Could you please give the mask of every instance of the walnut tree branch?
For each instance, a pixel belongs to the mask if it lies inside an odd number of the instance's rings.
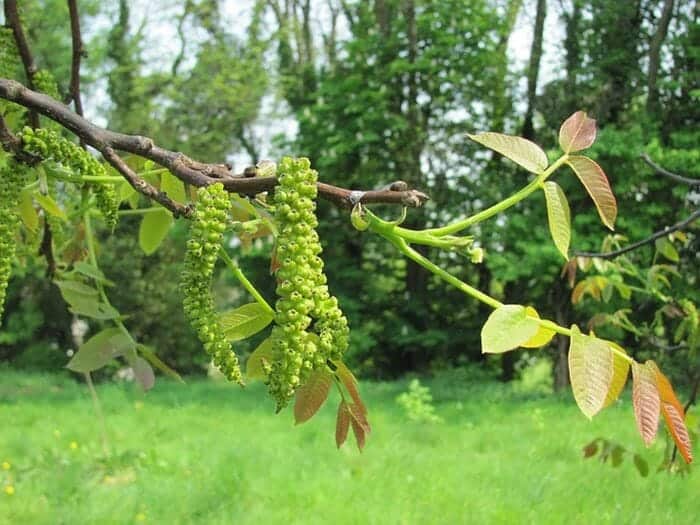
[[[72,46],[71,75],[69,89],[69,95],[74,105],[75,111],[78,115],[83,115],[83,110],[80,92],[80,73],[81,59],[85,56],[85,52],[81,35],[80,20],[77,4],[77,0],[68,0],[70,18]]]
[[[12,29],[15,42],[23,64],[29,88],[34,89],[34,76],[37,70],[27,39],[22,26],[17,6],[16,0],[4,0],[4,12],[6,26]],[[30,108],[30,125],[35,128],[39,127],[39,119],[38,114],[35,109]]]
[[[574,252],[573,257],[582,257],[606,259],[612,259],[651,243],[657,239],[673,232],[684,229],[700,217],[700,208],[685,219],[673,225],[658,231],[646,238],[614,251],[606,252]]]
[[[178,178],[188,184],[199,187],[221,182],[228,191],[251,196],[273,189],[277,184],[277,177],[259,177],[251,178],[233,174],[227,165],[202,163],[190,158],[182,153],[171,151],[156,145],[153,140],[147,137],[123,134],[99,127],[72,111],[66,106],[50,97],[31,90],[14,80],[0,79],[0,97],[36,111],[50,118],[75,134],[88,144],[104,154],[106,149],[131,153],[148,159],[168,169]],[[428,196],[420,191],[400,188],[359,192],[322,183],[318,183],[320,196],[340,206],[350,207],[359,201],[366,204],[375,203],[397,204],[405,206],[418,207],[428,200]]]
[[[682,176],[672,172],[655,163],[649,156],[647,153],[643,153],[639,156],[643,159],[642,160],[659,174],[666,177],[678,182],[692,186],[700,186],[700,179],[696,179]]]

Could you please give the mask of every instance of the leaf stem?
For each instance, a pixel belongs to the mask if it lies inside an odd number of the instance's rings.
[[[275,312],[273,308],[266,301],[255,287],[246,277],[240,268],[231,258],[226,251],[223,246],[222,246],[219,252],[222,258],[242,285],[269,314],[274,316]]]
[[[443,227],[424,230],[424,232],[437,236],[453,234],[485,220],[509,208],[523,200],[540,187],[552,173],[568,160],[568,155],[564,154],[528,184],[520,190],[509,197],[486,209],[476,214],[456,222]]]

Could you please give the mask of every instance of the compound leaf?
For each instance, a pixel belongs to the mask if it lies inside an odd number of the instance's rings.
[[[545,152],[536,144],[526,139],[520,137],[491,132],[485,132],[476,134],[467,134],[470,139],[483,145],[497,152],[513,161],[532,173],[538,174],[544,171],[548,165],[548,160]]]
[[[346,365],[341,361],[334,361],[333,363],[336,367],[335,373],[347,390],[354,402],[354,403],[366,417],[367,414],[367,410],[361,398],[359,391],[357,387],[358,383],[355,377]]]
[[[482,353],[502,353],[513,349],[526,343],[536,336],[540,324],[532,317],[528,316],[526,308],[521,305],[502,305],[491,313],[481,330]]]
[[[574,325],[571,330],[571,338],[568,362],[572,388],[576,402],[583,413],[590,419],[604,407],[611,385],[614,371],[613,354],[606,341],[594,337],[581,334],[578,328]]]
[[[555,182],[551,181],[546,181],[543,186],[546,201],[549,229],[555,245],[562,255],[568,260],[568,252],[571,235],[571,228],[570,209],[565,194],[559,185]]]
[[[602,222],[610,229],[614,231],[614,225],[617,214],[617,205],[616,200],[604,171],[595,161],[583,156],[572,156],[566,161],[570,166],[586,189],[595,204]]]
[[[566,154],[585,149],[591,146],[594,142],[596,138],[596,121],[588,117],[586,113],[582,111],[577,111],[568,118],[561,126],[559,132],[559,145]]]

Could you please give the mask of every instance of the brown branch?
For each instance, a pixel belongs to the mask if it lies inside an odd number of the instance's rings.
[[[6,26],[12,29],[15,42],[23,64],[27,80],[27,84],[30,89],[35,89],[34,76],[37,70],[30,48],[23,29],[17,7],[17,2],[14,0],[4,0],[4,13],[6,22]],[[30,108],[30,125],[34,128],[38,128],[40,124],[38,114],[36,110]]]
[[[655,172],[672,180],[685,184],[692,186],[700,185],[700,179],[696,179],[682,176],[672,172],[664,168],[657,164],[651,159],[647,153],[642,153],[640,156],[645,163],[655,170]]]
[[[70,19],[72,42],[71,76],[69,90],[70,98],[74,104],[75,112],[82,117],[83,110],[80,92],[80,72],[81,58],[86,56],[81,36],[80,19],[76,0],[68,0]]]
[[[242,175],[234,175],[226,165],[201,163],[192,159],[181,153],[168,150],[157,146],[152,139],[142,136],[128,135],[107,130],[99,127],[72,111],[66,106],[50,97],[33,91],[13,80],[0,79],[0,97],[37,111],[57,122],[103,154],[107,149],[127,152],[149,159],[171,171],[176,177],[186,183],[197,187],[209,185],[220,181],[228,191],[250,196],[273,189],[277,183],[276,177],[249,178]],[[397,188],[360,192],[338,187],[323,183],[318,183],[320,196],[338,205],[349,207],[359,202],[397,204],[414,207],[418,207],[428,200],[428,196],[420,191],[407,189],[401,185]]]
[[[175,217],[184,216],[189,216],[191,212],[189,208],[178,203],[169,198],[165,192],[161,192],[136,174],[111,147],[106,147],[100,151],[105,159],[124,177],[135,190],[148,197],[154,200],[172,212]]]
[[[657,239],[673,232],[684,229],[700,217],[700,209],[698,209],[687,218],[671,226],[658,231],[646,238],[614,251],[606,252],[574,252],[573,257],[582,257],[606,259],[613,259],[621,255],[634,250],[651,243]]]

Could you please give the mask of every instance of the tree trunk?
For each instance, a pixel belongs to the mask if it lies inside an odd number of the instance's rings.
[[[527,108],[521,134],[524,138],[533,139],[534,135],[533,119],[536,91],[542,53],[543,33],[547,7],[546,0],[537,0],[536,16],[527,77],[528,82],[527,93]]]
[[[657,85],[658,73],[660,66],[660,55],[662,46],[667,34],[669,25],[672,15],[674,0],[665,0],[663,4],[662,13],[658,23],[657,29],[652,38],[649,51],[649,67],[647,79],[647,111],[650,116],[655,115],[658,111],[658,92]]]

